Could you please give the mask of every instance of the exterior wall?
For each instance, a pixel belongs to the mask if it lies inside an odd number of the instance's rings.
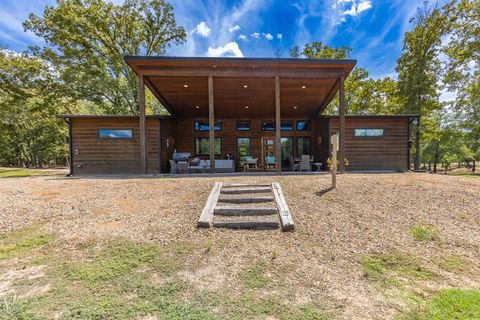
[[[346,170],[384,170],[407,171],[408,141],[408,117],[390,118],[360,118],[346,117],[345,151],[349,164]],[[380,137],[354,137],[354,131],[355,128],[362,129],[366,128],[379,129],[384,129],[384,135]],[[338,118],[330,118],[329,133],[330,136],[339,131],[339,122]]]
[[[215,158],[223,159],[227,153],[233,154],[238,161],[237,146],[237,137],[247,137],[251,138],[251,153],[254,158],[258,158],[260,163],[262,156],[262,138],[267,137],[275,138],[275,131],[262,131],[261,124],[263,120],[274,120],[269,118],[246,119],[214,119],[222,121],[222,131],[215,131],[215,137],[222,138],[222,155]],[[208,121],[208,119],[202,118],[191,119],[179,119],[175,121],[175,149],[179,152],[189,152],[195,157],[195,138],[200,137],[209,137],[209,131],[194,131],[194,120],[203,120]],[[295,155],[296,142],[295,137],[310,137],[311,144],[310,148],[316,159],[319,157],[316,136],[317,126],[317,122],[313,119],[303,117],[301,118],[286,118],[281,120],[293,120],[295,125],[297,120],[307,120],[311,121],[311,131],[281,131],[281,137],[294,137],[293,143],[294,147],[294,153]],[[236,120],[247,120],[251,121],[251,131],[236,131]],[[209,159],[209,156],[199,156],[200,158]],[[170,152],[167,157],[172,157]]]
[[[71,118],[72,125],[73,169],[73,175],[91,174],[131,173],[133,174],[141,172],[140,163],[140,144],[139,121],[135,118],[110,118]],[[148,152],[147,165],[148,173],[159,173],[160,166],[159,157],[159,119],[147,119],[146,123],[147,133],[147,144]],[[133,129],[133,139],[123,139],[99,138],[98,130],[102,128],[107,129]]]

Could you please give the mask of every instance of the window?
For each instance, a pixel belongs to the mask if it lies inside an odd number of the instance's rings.
[[[283,120],[285,121],[281,121],[281,131],[293,131],[294,129],[294,125],[293,121],[289,120]]]
[[[133,137],[133,129],[99,129],[98,134],[99,134],[99,138],[103,138],[122,139],[132,139]]]
[[[383,136],[384,134],[384,129],[355,129],[354,136],[357,137],[376,137]]]
[[[204,137],[200,138],[196,138],[195,141],[195,151],[196,155],[209,155],[210,153],[210,148],[209,139],[208,137],[202,138]],[[221,142],[221,138],[215,138],[215,155],[221,155],[222,153]]]
[[[194,120],[194,130],[197,131],[209,131],[209,122],[207,121],[196,120],[195,122]],[[222,129],[222,125],[221,121],[215,121],[215,131],[221,131]]]
[[[288,156],[289,158],[293,153],[293,138],[291,137],[282,137],[281,140],[281,158],[283,161],[288,160]]]
[[[301,157],[303,155],[310,155],[310,137],[298,137],[297,140],[297,157]]]
[[[263,121],[262,122],[262,130],[265,131],[275,131],[275,122],[272,120],[265,120]]]
[[[238,158],[240,161],[244,159],[245,156],[250,156],[251,154],[251,139],[247,137],[237,137],[237,146]]]
[[[298,131],[310,131],[311,129],[311,122],[306,120],[300,120],[296,122],[298,123],[297,124],[296,129]]]
[[[236,124],[236,130],[239,131],[250,131],[251,129],[251,121],[237,121]]]

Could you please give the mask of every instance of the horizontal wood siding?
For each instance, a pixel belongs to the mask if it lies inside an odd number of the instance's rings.
[[[386,170],[407,171],[408,137],[408,118],[347,118],[346,123],[345,143],[346,151],[346,157],[349,163],[346,170]],[[378,137],[354,137],[354,129],[365,129],[363,128],[380,129],[384,129],[384,136]],[[339,122],[337,118],[331,118],[329,124],[329,134],[330,136],[339,131]]]
[[[73,174],[87,174],[140,173],[140,140],[139,123],[138,119],[118,118],[84,119],[77,118],[72,118],[72,140],[73,152]],[[148,173],[159,173],[159,119],[147,119],[146,123],[147,135],[146,141],[148,153],[147,162]],[[99,138],[98,130],[102,128],[107,129],[133,129],[133,139],[123,139]]]

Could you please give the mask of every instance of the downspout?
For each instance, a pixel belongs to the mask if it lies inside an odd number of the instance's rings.
[[[410,128],[411,123],[413,122],[415,118],[411,117],[408,121],[407,128],[408,137],[407,138],[407,172],[410,171],[411,157],[411,144],[412,144]]]
[[[67,120],[67,118],[64,118],[65,121],[68,125],[68,131],[69,149],[69,168],[69,172],[67,175],[67,177],[73,175],[73,153],[72,134],[72,126],[71,121]]]

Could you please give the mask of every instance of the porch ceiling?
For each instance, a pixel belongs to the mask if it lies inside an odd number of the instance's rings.
[[[215,118],[273,118],[275,114],[275,74],[280,77],[281,118],[309,116],[321,113],[338,91],[340,75],[346,77],[355,66],[356,60],[279,59],[193,58],[150,57],[138,57],[125,57],[126,61],[137,74],[143,74],[147,86],[173,116],[184,118],[195,118],[208,117],[208,76],[213,76]]]

